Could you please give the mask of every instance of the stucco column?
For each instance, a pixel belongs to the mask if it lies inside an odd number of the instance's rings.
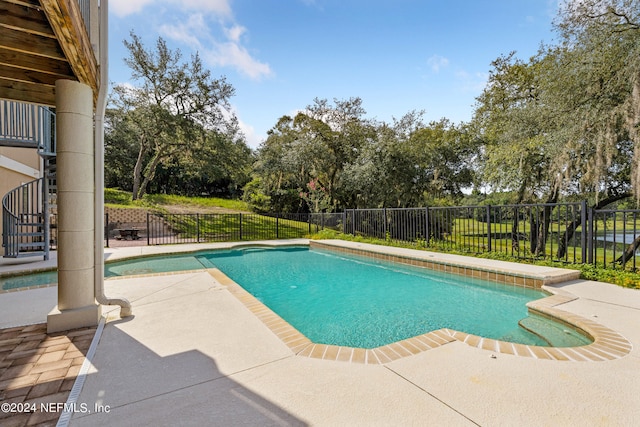
[[[78,82],[59,79],[56,83],[56,102],[57,170],[56,174],[57,190],[58,232],[58,305],[48,316],[47,332],[53,332],[88,326],[98,325],[101,314],[100,306],[95,302],[94,281],[94,171],[93,93],[90,87]]]

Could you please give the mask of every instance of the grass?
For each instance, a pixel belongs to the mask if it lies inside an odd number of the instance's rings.
[[[316,226],[311,226],[306,222],[282,218],[276,218],[258,214],[234,213],[227,214],[198,215],[188,214],[167,214],[162,217],[170,225],[172,229],[179,233],[181,239],[199,239],[199,241],[227,241],[250,240],[260,240],[280,238],[299,238],[307,236],[310,230]]]
[[[588,264],[570,264],[545,260],[525,259],[513,257],[503,253],[488,252],[479,254],[448,248],[444,250],[435,246],[427,246],[418,242],[416,243],[404,242],[388,239],[367,238],[360,236],[354,236],[349,234],[345,234],[332,230],[325,229],[309,236],[312,239],[336,239],[390,246],[450,253],[481,258],[499,260],[577,270],[581,272],[581,279],[605,282],[629,288],[640,289],[640,273],[633,272],[616,268],[604,268]]]
[[[207,208],[223,208],[231,210],[244,211],[248,211],[249,209],[247,204],[240,200],[227,199],[212,197],[192,197],[172,195],[166,195],[158,194],[156,195],[145,195],[144,200],[149,203],[164,206],[177,206]]]
[[[110,207],[139,208],[153,209],[161,211],[166,211],[172,207],[207,209],[215,210],[220,208],[233,211],[240,211],[245,212],[249,211],[248,205],[244,202],[240,200],[226,199],[211,197],[191,197],[172,195],[146,195],[140,200],[132,200],[132,193],[120,190],[107,188],[104,195],[105,205]]]
[[[432,242],[429,248],[437,247],[443,251],[450,250],[464,252],[484,252],[488,246],[487,233],[487,224],[474,219],[458,218],[453,221],[453,227],[445,240]],[[491,228],[493,251],[512,254],[511,258],[535,258],[531,251],[531,243],[528,239],[531,232],[530,223],[526,221],[519,221],[517,232],[526,238],[521,240],[517,248],[513,247],[511,236],[512,222],[491,222]],[[618,242],[614,248],[610,241],[605,249],[602,242],[598,242],[594,249],[595,264],[604,266],[613,263],[624,251],[628,245]],[[564,259],[565,263],[582,263],[582,253],[579,243],[579,236],[582,231],[579,226],[575,231],[573,239],[578,241],[577,246],[569,241]],[[633,227],[622,228],[622,221],[607,221],[606,227],[604,221],[595,221],[595,227],[598,235],[603,235],[605,229],[609,234],[615,229],[618,233],[625,229],[628,233],[633,231]],[[546,257],[555,257],[559,249],[557,240],[550,235],[545,248]],[[555,235],[562,235],[566,230],[566,223],[551,222],[551,232]],[[628,263],[627,270],[633,268],[632,264]]]

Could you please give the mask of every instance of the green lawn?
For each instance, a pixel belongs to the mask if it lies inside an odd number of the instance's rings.
[[[164,195],[160,194],[152,195],[145,195],[142,200],[133,201],[131,193],[125,191],[114,189],[105,189],[104,199],[105,205],[113,207],[142,208],[153,208],[166,211],[168,207],[177,206],[186,209],[190,208],[211,209],[222,209],[245,212],[249,211],[248,205],[244,201],[233,199],[227,199],[212,197],[192,197],[172,195]]]

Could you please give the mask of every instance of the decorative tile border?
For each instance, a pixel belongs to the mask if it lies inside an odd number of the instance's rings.
[[[523,273],[519,273],[496,270],[489,267],[481,268],[441,261],[428,259],[406,255],[389,254],[364,248],[354,248],[342,246],[316,241],[310,241],[308,245],[312,248],[320,248],[336,252],[362,256],[395,263],[421,267],[440,272],[462,275],[472,278],[495,282],[502,284],[538,289],[545,285],[556,283],[557,278],[553,278],[539,277]],[[579,278],[580,272],[576,270],[575,273],[570,270],[562,281],[566,281]]]
[[[566,361],[604,361],[618,359],[630,353],[632,346],[628,340],[618,333],[604,326],[585,318],[556,308],[556,306],[577,299],[571,295],[559,294],[528,303],[529,309],[541,315],[550,317],[586,334],[595,340],[592,344],[579,347],[545,347],[519,344],[486,338],[449,329],[441,329],[372,349],[356,348],[314,343],[274,312],[218,269],[213,268],[206,270],[218,283],[224,286],[269,329],[298,356],[319,359],[364,364],[386,364],[398,359],[410,356],[457,341],[498,354],[503,354],[547,360]],[[395,261],[398,256],[389,256],[386,260]]]

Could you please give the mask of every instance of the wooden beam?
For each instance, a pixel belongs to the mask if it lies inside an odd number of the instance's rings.
[[[57,76],[59,75],[45,73],[8,66],[9,65],[0,64],[0,76],[9,80],[19,81],[28,83],[45,84],[54,87],[55,85],[55,81],[65,77]],[[70,75],[67,79],[72,79]]]
[[[38,8],[15,4],[4,1],[0,1],[0,25],[52,38],[56,38],[52,30],[43,11]]]
[[[61,60],[66,60],[65,55],[60,46],[57,40],[5,27],[0,26],[0,47],[2,47],[19,52],[23,52],[44,57]]]
[[[55,92],[54,88],[50,86],[19,82],[2,78],[0,76],[0,98],[8,99],[18,101],[33,103],[50,106],[55,106]]]
[[[67,61],[65,60],[58,60],[50,58],[46,58],[32,55],[27,53],[11,50],[0,47],[0,64],[23,69],[47,73],[64,78],[74,80],[75,77]]]
[[[23,6],[27,7],[38,8],[40,7],[40,3],[39,0],[2,0],[5,2]]]
[[[77,0],[41,0],[40,4],[46,16],[75,75],[80,82],[86,84],[92,88],[95,101],[97,97],[99,86],[99,78],[97,61],[86,30],[80,11]]]

